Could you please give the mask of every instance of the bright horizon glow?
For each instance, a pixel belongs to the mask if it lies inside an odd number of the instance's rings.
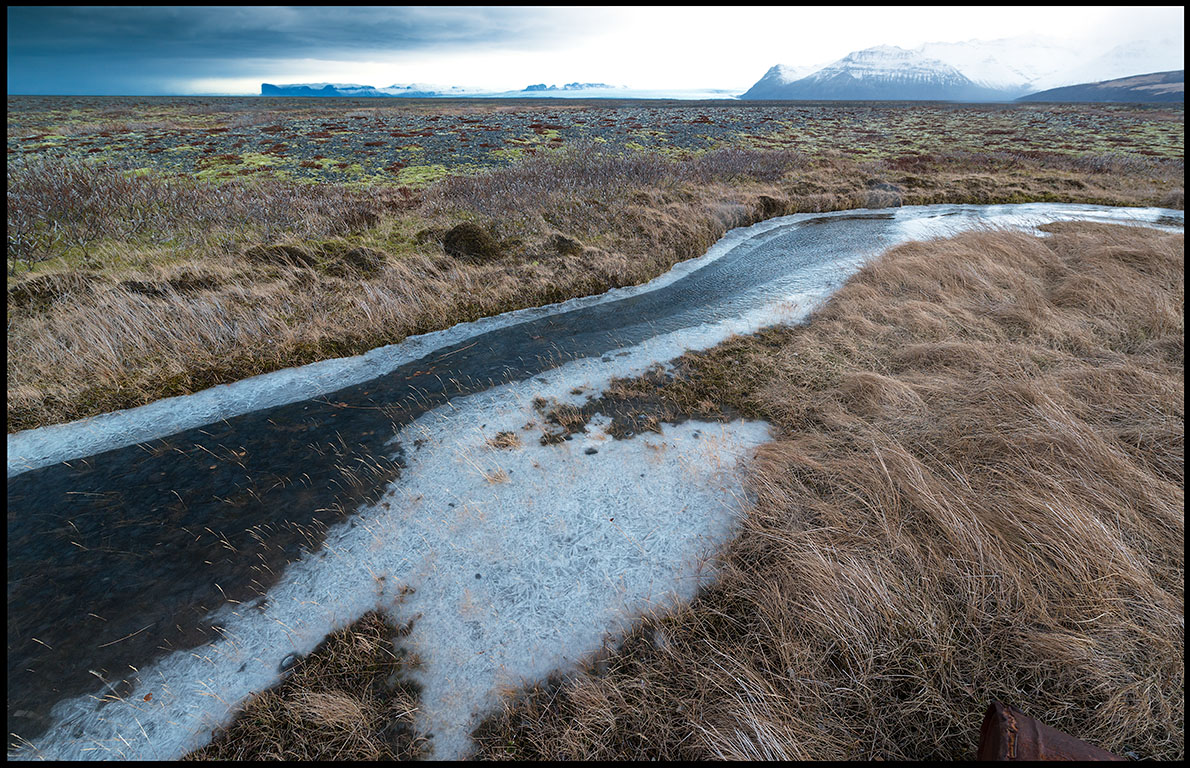
[[[636,89],[723,89],[743,92],[775,64],[798,66],[826,64],[854,51],[882,44],[912,49],[924,43],[1030,37],[1084,45],[1099,54],[1121,44],[1140,41],[1182,43],[1185,7],[1007,7],[943,8],[925,7],[773,8],[769,7],[519,8],[237,8],[201,9],[75,9],[76,19],[62,22],[61,37],[56,37],[54,16],[27,22],[37,11],[9,9],[9,93],[31,93],[35,87],[59,90],[89,79],[88,93],[132,87],[143,93],[258,95],[261,83],[338,82],[378,86],[419,83],[512,92],[533,83],[601,82]],[[169,46],[171,35],[189,48],[176,54]],[[126,46],[111,37],[132,30]],[[113,19],[107,36],[101,27],[109,14]]]

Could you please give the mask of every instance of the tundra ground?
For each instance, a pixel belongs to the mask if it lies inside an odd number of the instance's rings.
[[[685,609],[643,620],[618,650],[579,674],[520,693],[476,735],[484,758],[970,758],[983,709],[993,697],[1121,755],[1171,759],[1184,757],[1184,247],[1181,235],[1094,225],[1057,225],[1048,239],[998,231],[899,247],[865,269],[803,327],[770,329],[682,359],[675,375],[621,382],[605,397],[651,403],[659,418],[740,414],[768,420],[779,432],[747,470],[756,503],[722,559],[720,581]],[[641,282],[702,251],[727,229],[784,213],[919,203],[1063,201],[1183,208],[1184,131],[1181,107],[1063,106],[369,103],[9,99],[8,431],[65,421],[329,357],[351,354],[476,317]],[[414,756],[425,746],[408,728],[417,692],[398,683],[405,660],[376,639],[396,632],[372,615],[331,640],[282,686],[251,701],[237,721],[195,758]],[[478,225],[496,246],[485,254],[448,251],[446,233],[464,221]]]

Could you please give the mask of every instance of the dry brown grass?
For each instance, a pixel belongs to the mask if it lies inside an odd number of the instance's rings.
[[[1045,722],[1119,754],[1168,759],[1184,758],[1184,256],[1182,236],[1123,227],[1053,225],[1050,239],[1005,232],[975,232],[949,240],[903,245],[859,273],[806,326],[766,331],[684,359],[684,373],[662,392],[678,406],[712,399],[777,425],[781,438],[761,449],[748,476],[755,503],[736,541],[725,554],[721,580],[690,606],[644,623],[600,669],[523,694],[481,731],[483,757],[526,759],[971,759],[983,710],[993,698],[1011,703]]]
[[[1004,167],[945,157],[906,170],[827,157],[811,160],[790,151],[725,149],[676,162],[647,155],[604,155],[579,145],[466,178],[447,178],[418,197],[406,190],[355,191],[339,188],[173,182],[97,173],[80,166],[63,166],[61,188],[55,187],[53,168],[39,168],[10,179],[9,232],[50,262],[46,268],[10,281],[8,308],[8,431],[68,421],[322,359],[355,354],[467,320],[648,281],[679,261],[699,255],[728,229],[782,214],[895,204],[1017,202],[1054,199],[1115,204],[1158,204],[1181,188],[1181,173],[1174,162],[1066,168],[1006,161]],[[484,263],[449,258],[442,249],[441,233],[461,221],[476,221],[501,243],[502,258]],[[300,261],[263,258],[259,241],[309,253]],[[352,248],[364,248],[375,262],[364,272],[346,258]],[[60,240],[48,244],[36,234],[58,220]]]
[[[190,760],[408,760],[424,755],[426,742],[411,729],[418,707],[417,689],[409,684],[404,674],[413,662],[395,652],[394,639],[403,632],[376,613],[369,613],[351,626],[329,636],[312,654],[299,662],[283,683],[252,698],[229,727],[216,733],[211,744],[186,756]]]
[[[513,432],[509,431],[502,431],[488,439],[487,443],[493,448],[499,450],[509,450],[519,448],[523,445],[520,436]]]

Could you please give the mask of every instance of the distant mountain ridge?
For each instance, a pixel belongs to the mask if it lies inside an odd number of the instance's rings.
[[[523,89],[525,92],[548,91],[554,91],[558,90],[571,91],[598,89],[610,89],[616,87],[602,83],[583,83],[575,82],[566,84],[559,89],[557,85],[551,85],[547,86],[543,83],[539,84],[530,85]]]
[[[276,85],[268,83],[261,83],[261,96],[334,97],[365,98],[425,98],[447,96],[463,96],[478,93],[473,89],[467,89],[450,86],[436,86],[424,84],[394,85],[384,88],[365,85],[320,83]]]
[[[562,86],[541,84],[530,85],[521,91],[508,91],[498,92],[476,88],[422,84],[394,85],[382,88],[367,85],[322,83],[277,85],[268,83],[261,83],[261,96],[355,98],[431,98],[454,97],[496,97],[568,94],[580,94],[584,92],[617,91],[616,87],[608,84],[572,82]]]
[[[1092,83],[1086,83],[1050,89],[1021,97],[1018,101],[1035,102],[1184,102],[1184,69],[1166,72],[1158,72]]]

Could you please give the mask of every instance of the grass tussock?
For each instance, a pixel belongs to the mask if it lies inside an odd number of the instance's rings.
[[[523,445],[521,438],[515,432],[507,431],[502,431],[487,440],[488,445],[497,450],[509,450],[519,448]]]
[[[690,606],[643,623],[618,652],[587,674],[535,688],[510,703],[479,732],[482,757],[503,759],[971,759],[983,711],[993,698],[1010,703],[1048,724],[1122,755],[1160,759],[1184,758],[1184,255],[1182,235],[1085,224],[1050,225],[1051,238],[994,230],[896,248],[850,281],[808,325],[762,332],[683,359],[683,374],[662,387],[661,395],[680,407],[713,400],[777,425],[779,438],[760,450],[748,472],[754,506],[724,558],[721,579]]]
[[[405,676],[413,661],[397,653],[393,641],[402,631],[373,611],[343,630],[331,634],[311,655],[299,661],[280,685],[253,697],[229,727],[217,732],[211,744],[186,756],[187,760],[407,760],[423,756],[427,748],[424,738],[416,735],[412,726],[418,707],[418,693]]]

